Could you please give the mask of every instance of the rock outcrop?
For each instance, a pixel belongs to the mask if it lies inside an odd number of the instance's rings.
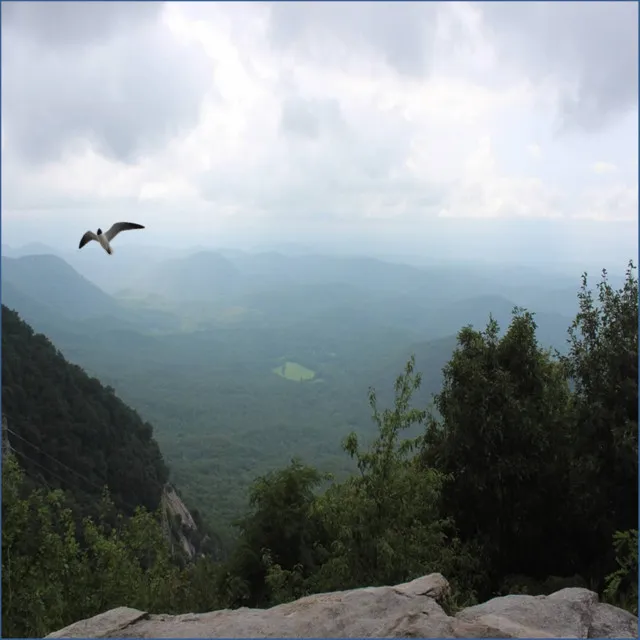
[[[449,584],[441,574],[432,574],[407,583],[390,587],[372,587],[310,596],[265,610],[245,608],[198,614],[168,615],[155,615],[125,607],[121,607],[79,622],[47,636],[53,638],[196,638],[235,637],[350,637],[553,638],[638,638],[638,618],[628,612],[600,602],[596,593],[580,588],[566,588],[547,596],[512,595],[496,598],[482,604],[464,609],[453,616],[447,615],[440,604],[449,593]]]
[[[196,557],[197,550],[184,532],[193,532],[197,531],[197,526],[191,514],[186,506],[178,495],[174,487],[168,484],[164,487],[161,499],[161,505],[164,519],[163,523],[165,530],[165,534],[172,544],[174,535],[188,559],[192,559]],[[179,527],[172,532],[168,519],[174,517],[178,517]]]

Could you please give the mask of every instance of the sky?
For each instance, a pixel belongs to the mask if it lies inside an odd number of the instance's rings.
[[[2,243],[15,246],[32,241],[76,247],[83,232],[126,219],[146,225],[145,232],[119,236],[116,243],[252,247],[296,243],[362,253],[419,254],[434,259],[545,262],[597,261],[621,268],[638,253],[638,5],[634,2],[425,2],[421,3],[383,2],[196,2],[2,2]]]

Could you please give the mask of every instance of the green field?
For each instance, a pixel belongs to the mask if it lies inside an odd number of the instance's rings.
[[[273,369],[273,372],[289,380],[302,382],[312,380],[315,376],[315,372],[297,363],[288,361],[283,364]]]

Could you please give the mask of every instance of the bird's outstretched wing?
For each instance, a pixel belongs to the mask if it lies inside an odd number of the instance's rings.
[[[113,224],[111,228],[104,233],[108,241],[111,241],[117,235],[121,232],[127,230],[144,229],[145,227],[141,225],[135,223],[125,222],[120,222]]]
[[[91,231],[87,231],[82,237],[79,244],[79,249],[83,248],[89,241],[93,240],[97,240],[95,233]]]

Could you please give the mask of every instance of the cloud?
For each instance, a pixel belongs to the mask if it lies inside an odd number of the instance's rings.
[[[47,216],[71,222],[115,211],[132,215],[169,234],[174,217],[180,214],[195,241],[234,228],[323,229],[384,227],[417,236],[438,220],[527,220],[628,219],[637,189],[637,33],[627,26],[635,10],[613,4],[551,3],[19,3],[3,4],[2,55],[3,232],[10,232],[29,216],[45,228]],[[601,191],[594,192],[593,174],[585,169],[585,158],[603,158],[618,169],[597,179]],[[588,168],[602,174],[602,162]]]
[[[527,146],[527,150],[531,157],[538,159],[542,157],[542,151],[539,145],[535,143],[532,143]]]
[[[32,164],[60,161],[68,154],[81,153],[87,145],[109,158],[134,164],[140,156],[160,150],[173,137],[197,125],[202,101],[212,84],[213,76],[210,62],[199,49],[176,38],[162,19],[162,5],[157,3],[99,2],[93,3],[38,2],[34,3],[6,3],[2,5],[2,72],[3,78],[2,117],[9,144],[19,159]]]
[[[400,7],[394,2],[347,2],[338,5],[322,2],[286,4],[279,2],[269,3],[270,12],[269,33],[270,42],[278,49],[291,50],[308,58],[313,61],[338,65],[348,63],[350,58],[369,55],[386,63],[399,73],[410,76],[421,76],[429,71],[431,60],[430,43],[434,40],[439,9],[438,3],[402,3]]]
[[[606,162],[599,161],[594,163],[592,167],[593,172],[597,174],[607,174],[616,172],[617,168],[614,164]]]
[[[583,208],[574,214],[574,218],[613,222],[617,221],[638,222],[638,186],[630,187],[619,183],[608,186],[589,187],[585,192],[581,203]]]
[[[565,126],[595,130],[626,111],[638,107],[638,4],[630,2],[513,2],[493,3],[482,3],[482,12],[485,23],[506,68],[515,73],[525,73],[532,81],[548,83],[556,93],[556,100]]]

